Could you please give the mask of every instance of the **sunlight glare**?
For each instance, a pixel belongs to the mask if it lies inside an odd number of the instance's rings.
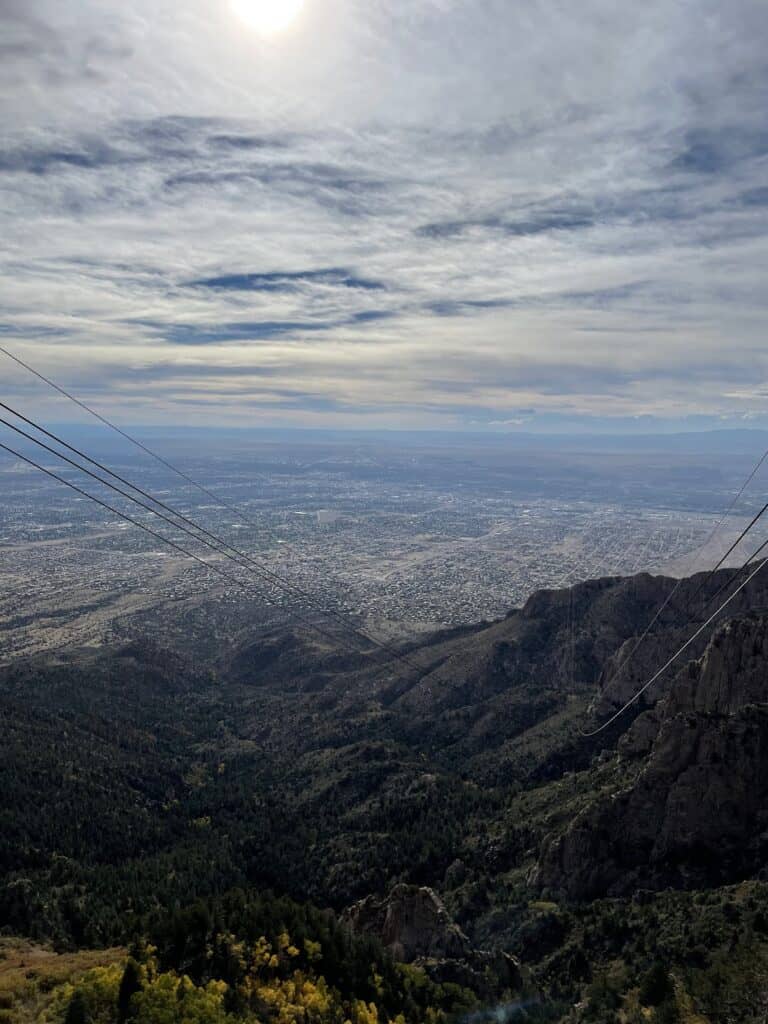
[[[245,23],[263,35],[271,35],[287,29],[299,15],[304,5],[304,0],[231,0],[231,6],[236,15]]]

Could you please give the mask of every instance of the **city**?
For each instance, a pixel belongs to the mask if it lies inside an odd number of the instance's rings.
[[[602,455],[594,455],[588,486],[554,502],[539,481],[515,473],[514,485],[489,470],[451,488],[445,479],[461,456],[457,451],[388,450],[385,454],[336,443],[331,454],[280,444],[223,459],[216,450],[185,466],[222,498],[223,507],[147,459],[120,462],[120,472],[230,545],[229,558],[86,479],[78,482],[154,533],[146,532],[11,458],[0,464],[0,552],[0,655],[2,659],[148,634],[169,642],[189,643],[191,630],[202,654],[214,638],[267,628],[294,615],[323,623],[329,611],[343,614],[383,638],[401,639],[429,631],[501,618],[539,589],[564,587],[588,578],[644,572],[686,573],[704,565],[702,547],[717,524],[729,492],[720,481],[707,500],[698,495],[692,507],[662,486],[651,496],[609,501],[610,482],[601,478]],[[706,555],[724,551],[741,520],[733,513]],[[163,542],[161,536],[212,565],[210,569]],[[241,552],[254,560],[249,573],[234,552]]]

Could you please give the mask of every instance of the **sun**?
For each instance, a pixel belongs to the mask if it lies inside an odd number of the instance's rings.
[[[304,5],[304,0],[231,0],[232,9],[239,18],[248,25],[264,35],[271,35],[287,29],[299,15]]]

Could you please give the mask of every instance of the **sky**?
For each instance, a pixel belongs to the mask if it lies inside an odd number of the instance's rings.
[[[695,429],[768,426],[768,287],[768,5],[762,0],[310,0],[290,27],[269,37],[242,22],[229,0],[0,0],[0,344],[123,423],[494,431]],[[26,409],[62,420],[62,409],[40,384],[0,354],[1,393]]]

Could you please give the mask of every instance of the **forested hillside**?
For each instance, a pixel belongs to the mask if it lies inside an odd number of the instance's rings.
[[[505,1019],[761,1021],[756,992],[768,991],[768,888],[763,880],[763,775],[768,776],[762,684],[768,669],[764,591],[755,582],[733,609],[736,623],[703,642],[624,719],[598,738],[581,735],[596,699],[600,714],[618,706],[656,660],[677,642],[700,580],[686,582],[625,675],[613,679],[617,656],[641,633],[673,581],[645,576],[583,583],[571,592],[543,592],[499,622],[436,636],[407,652],[408,661],[334,655],[303,634],[247,638],[236,650],[212,651],[204,663],[138,643],[10,665],[0,673],[0,793],[0,926],[3,932],[67,951],[131,946],[132,952],[78,981],[52,985],[51,1020],[166,1020],[158,1006],[185,1007],[183,1020],[376,1020],[437,1021],[505,1006]],[[340,916],[351,903],[404,886],[434,889],[466,939],[459,951],[415,955],[407,966],[393,960],[409,921],[383,926],[380,935],[352,933]],[[520,961],[511,975],[491,969],[495,949]],[[17,1021],[21,1002],[1,1012]]]

